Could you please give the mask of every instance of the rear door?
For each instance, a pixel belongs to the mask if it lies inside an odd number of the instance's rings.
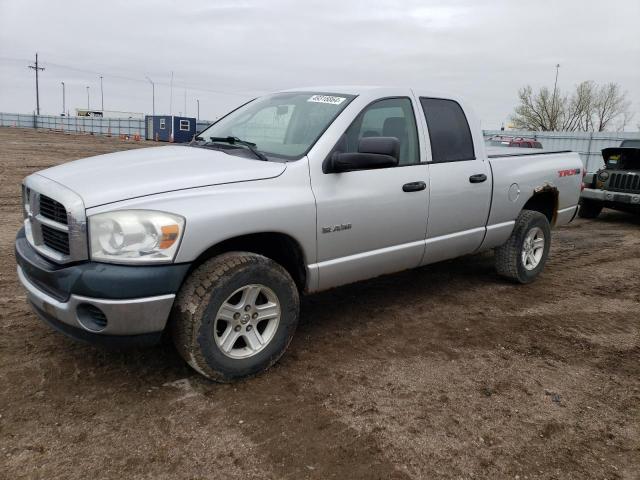
[[[476,155],[476,150],[467,118],[464,111],[458,102],[449,99],[426,97],[419,97],[420,103],[431,145],[431,162],[429,166],[429,189],[430,193],[426,248],[423,264],[430,263],[471,253],[480,247],[485,235],[492,191],[492,181],[489,163]]]

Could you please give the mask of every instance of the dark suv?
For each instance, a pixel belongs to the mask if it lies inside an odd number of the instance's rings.
[[[579,216],[583,218],[596,218],[604,207],[635,213],[640,213],[640,140],[624,140],[619,147],[607,148],[601,151],[606,165],[596,172],[587,174],[584,179],[584,188],[581,196]]]

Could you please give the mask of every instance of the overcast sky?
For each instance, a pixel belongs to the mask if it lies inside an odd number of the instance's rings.
[[[196,99],[200,100],[200,118],[211,119],[258,94],[291,87],[327,84],[364,84],[414,86],[460,94],[472,102],[485,128],[497,128],[507,120],[517,100],[517,89],[526,84],[553,87],[556,63],[561,64],[558,85],[566,90],[583,80],[618,83],[628,91],[634,113],[632,130],[640,123],[640,0],[566,0],[544,1],[404,0],[330,1],[258,0],[182,1],[0,0],[0,112],[31,112],[35,110],[35,73],[27,68],[37,50],[44,70],[40,75],[41,113],[58,114],[62,111],[61,81],[67,85],[67,109],[87,107],[86,85],[90,87],[91,108],[100,108],[100,74],[104,77],[104,109],[151,113],[151,90],[145,75],[156,82],[156,113],[168,113],[170,106],[170,74],[174,72],[173,113],[185,113],[185,90],[187,115],[196,115]]]

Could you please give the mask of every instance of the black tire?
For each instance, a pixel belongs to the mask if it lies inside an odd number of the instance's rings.
[[[579,208],[578,215],[580,218],[591,219],[597,218],[601,212],[603,208],[601,203],[588,200],[582,200]]]
[[[523,210],[516,220],[513,232],[507,242],[495,250],[495,262],[497,273],[502,276],[518,283],[525,284],[533,282],[543,270],[549,254],[551,239],[551,231],[549,222],[546,216],[536,211],[527,210]],[[541,230],[544,237],[544,245],[541,257],[535,268],[530,269],[525,266],[522,258],[525,240],[531,231],[538,228]]]
[[[212,258],[193,271],[183,285],[175,301],[170,320],[173,340],[178,352],[191,367],[206,377],[218,382],[227,382],[255,375],[269,368],[283,355],[293,336],[298,322],[299,310],[299,295],[294,281],[284,268],[272,260],[260,255],[244,252],[231,252]],[[276,295],[280,308],[280,314],[275,333],[262,349],[248,358],[231,358],[217,345],[214,335],[220,335],[215,326],[220,307],[239,289],[256,284],[265,286]]]

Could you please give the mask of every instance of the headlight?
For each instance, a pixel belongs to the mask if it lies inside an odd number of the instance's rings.
[[[114,263],[171,263],[175,257],[184,229],[185,222],[183,217],[165,212],[145,210],[122,210],[93,215],[89,217],[90,256],[92,260]]]
[[[603,182],[607,180],[608,179],[610,175],[609,172],[605,171],[601,171],[598,175],[599,180],[603,181]]]

